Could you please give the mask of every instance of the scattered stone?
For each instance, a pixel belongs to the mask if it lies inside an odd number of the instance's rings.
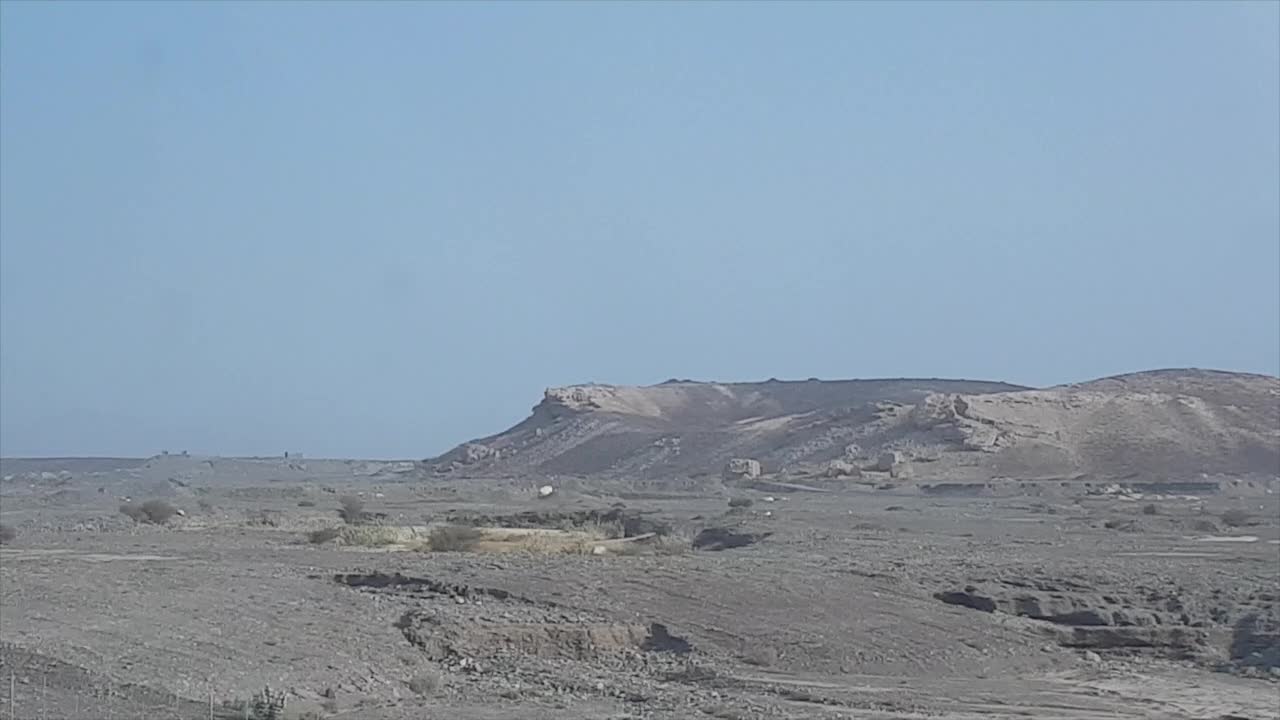
[[[845,477],[856,478],[861,476],[861,471],[855,464],[847,460],[840,459],[831,461],[825,469],[824,474],[826,477],[837,478],[841,478]]]

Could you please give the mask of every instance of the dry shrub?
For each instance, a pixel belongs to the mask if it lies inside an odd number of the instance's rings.
[[[624,524],[620,521],[601,521],[597,520],[585,524],[580,528],[576,532],[588,539],[600,540],[609,539],[616,539],[625,537],[625,529]]]
[[[692,542],[687,538],[683,538],[668,536],[662,536],[654,545],[654,552],[658,555],[669,556],[686,554],[692,551]]]
[[[455,551],[465,552],[474,548],[484,534],[478,529],[470,526],[446,525],[434,529],[429,535],[429,546],[432,551],[440,551],[444,552]]]
[[[749,508],[754,504],[752,499],[743,497],[737,497],[735,498],[731,498],[728,502],[729,508]]]
[[[442,683],[441,675],[437,672],[433,671],[429,671],[420,673],[408,681],[408,686],[411,691],[420,696],[430,696],[437,693]]]
[[[314,530],[309,532],[307,536],[308,542],[312,544],[321,544],[337,539],[341,533],[341,529],[334,527]]]
[[[268,510],[249,511],[246,518],[245,524],[252,527],[269,527],[274,528],[279,527],[281,523],[281,519],[278,511]]]
[[[17,530],[12,526],[0,524],[0,544],[6,544],[11,542],[17,538]]]
[[[1235,528],[1247,526],[1253,524],[1252,517],[1247,511],[1240,509],[1231,509],[1222,513],[1221,518],[1224,525]]]
[[[1208,520],[1200,519],[1193,522],[1192,529],[1198,532],[1214,534],[1218,533],[1220,530],[1216,524]]]
[[[120,506],[120,512],[131,518],[136,522],[154,524],[158,525],[163,524],[177,513],[177,509],[164,500],[152,499],[138,505],[127,503]]]
[[[297,506],[300,507],[307,508],[316,506],[316,502],[311,500],[302,500],[297,502]]]
[[[349,524],[357,524],[365,519],[366,515],[363,501],[357,497],[351,496],[345,496],[339,499],[340,507],[337,511],[339,517],[345,522]]]
[[[746,649],[741,656],[742,661],[750,665],[761,667],[769,667],[776,663],[778,659],[778,652],[773,648],[766,645],[756,645]]]
[[[1142,509],[1142,513],[1145,515],[1157,515],[1159,511],[1158,507],[1154,504],[1146,504]]]

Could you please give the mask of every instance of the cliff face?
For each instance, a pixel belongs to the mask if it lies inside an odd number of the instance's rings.
[[[917,466],[924,477],[1051,476],[1055,475],[1197,477],[1201,474],[1280,474],[1280,378],[1196,370],[1143,373],[1045,389],[1031,389],[997,382],[921,379],[739,383],[729,384],[674,381],[647,387],[587,385],[548,389],[527,420],[502,433],[461,446],[430,463],[438,473],[517,475],[566,474],[653,478],[717,474],[731,458],[759,459],[766,473],[801,471],[836,460],[853,463],[890,450],[921,461]]]

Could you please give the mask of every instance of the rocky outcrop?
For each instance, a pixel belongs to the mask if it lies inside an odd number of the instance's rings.
[[[1269,615],[1259,612],[1243,615],[1234,623],[1230,653],[1231,660],[1236,664],[1243,667],[1251,667],[1269,670],[1280,667],[1280,619],[1275,612]]]
[[[587,411],[600,408],[607,403],[615,394],[615,390],[607,386],[585,385],[549,388],[544,391],[544,403],[549,405],[558,406],[571,411]]]
[[[837,459],[828,463],[823,472],[824,476],[832,478],[856,478],[861,476],[861,470],[852,462],[842,459]]]
[[[495,459],[500,455],[497,450],[481,443],[469,442],[461,445],[440,458],[437,462],[454,466],[461,466],[472,465],[487,460]]]
[[[1198,656],[1215,658],[1228,657],[1233,667],[1266,670],[1280,664],[1280,613],[1274,595],[1268,592],[1225,591],[1215,588],[1210,596],[1189,593],[1180,587],[1127,586],[1119,589],[1100,590],[1076,581],[1047,578],[1013,577],[972,583],[961,588],[936,592],[934,597],[944,603],[988,613],[999,613],[1044,622],[1048,633],[1064,646],[1097,650],[1144,649],[1172,657]],[[1229,648],[1212,643],[1229,634],[1232,639]]]

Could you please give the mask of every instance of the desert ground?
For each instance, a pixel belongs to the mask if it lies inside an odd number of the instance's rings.
[[[436,458],[405,461],[207,457],[165,452],[149,458],[4,459],[0,522],[13,531],[0,548],[0,718],[268,718],[263,689],[285,701],[278,717],[399,719],[974,718],[1280,718],[1280,468],[1276,468],[1276,379],[1183,374],[1049,390],[988,386],[839,389],[798,383],[768,397],[768,388],[617,390],[550,392],[529,421]]]

